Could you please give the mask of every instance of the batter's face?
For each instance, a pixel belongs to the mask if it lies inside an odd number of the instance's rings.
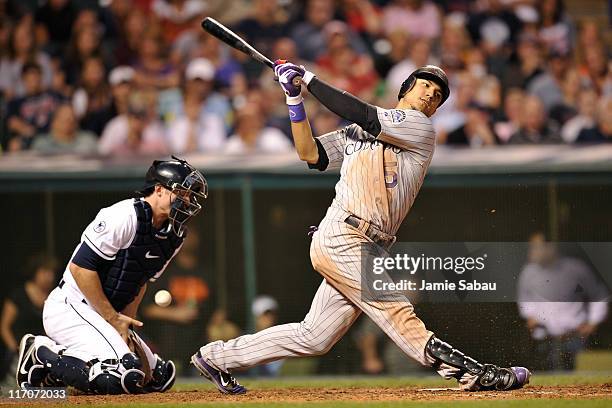
[[[430,80],[418,78],[412,89],[405,94],[401,101],[402,105],[405,107],[423,112],[426,116],[431,117],[436,111],[442,99],[442,89],[438,84]]]

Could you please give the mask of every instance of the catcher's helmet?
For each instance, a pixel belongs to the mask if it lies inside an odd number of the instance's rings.
[[[438,106],[442,105],[450,95],[450,91],[446,74],[442,69],[434,65],[426,65],[414,71],[401,85],[398,95],[398,100],[400,100],[407,92],[411,90],[415,83],[417,78],[426,79],[433,81],[440,86],[442,93],[442,98]]]
[[[172,160],[155,160],[147,172],[143,191],[149,190],[153,187],[158,184],[169,190],[176,195],[176,199],[173,201],[169,215],[169,219],[173,229],[179,235],[183,235],[184,225],[189,219],[197,214],[203,208],[198,200],[206,199],[208,195],[208,188],[207,183],[203,175],[196,169],[184,160],[172,156]]]

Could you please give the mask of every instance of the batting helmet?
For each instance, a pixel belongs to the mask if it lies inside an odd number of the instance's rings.
[[[431,80],[440,86],[442,93],[442,98],[438,106],[442,105],[450,95],[450,91],[446,74],[442,69],[434,65],[427,65],[415,70],[402,84],[398,96],[399,101],[407,92],[411,90],[415,83],[417,78]]]
[[[182,236],[184,224],[201,210],[202,206],[198,200],[203,201],[208,195],[208,186],[205,178],[200,172],[184,160],[172,156],[172,160],[163,161],[161,160],[155,160],[147,172],[143,191],[149,190],[153,187],[158,184],[169,190],[176,195],[176,199],[172,202],[169,218],[175,233]]]

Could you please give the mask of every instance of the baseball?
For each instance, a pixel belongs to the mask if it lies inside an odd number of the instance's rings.
[[[172,301],[172,297],[170,293],[166,290],[160,290],[156,292],[154,299],[156,304],[161,307],[165,307],[169,306]]]

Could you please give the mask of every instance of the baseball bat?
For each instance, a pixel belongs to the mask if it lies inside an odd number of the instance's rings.
[[[267,66],[272,69],[274,68],[274,63],[268,58],[262,54],[231,30],[211,17],[207,17],[202,21],[201,25],[204,30],[228,45],[248,55],[257,61]],[[301,78],[297,77],[293,81],[294,86],[299,86],[301,82]]]

